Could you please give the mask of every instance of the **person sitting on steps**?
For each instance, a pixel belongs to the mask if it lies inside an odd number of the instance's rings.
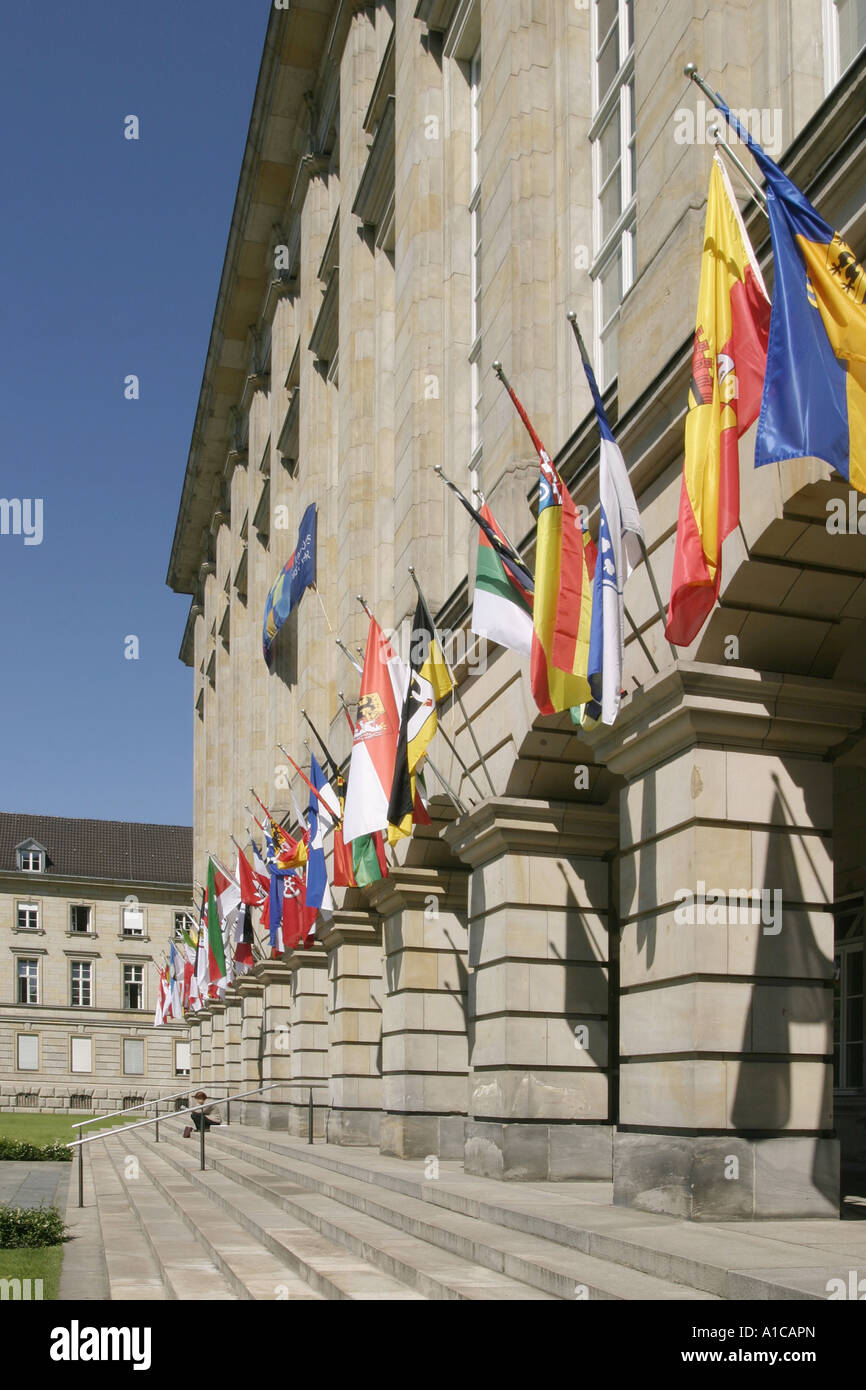
[[[199,1102],[198,1107],[190,1112],[190,1118],[196,1131],[200,1131],[203,1125],[206,1132],[214,1125],[218,1125],[222,1123],[219,1113],[218,1107],[214,1102],[206,1107],[204,1103],[207,1099],[206,1092],[200,1091],[195,1093],[193,1098]],[[192,1133],[192,1129],[189,1125],[184,1128],[184,1137],[189,1138]]]

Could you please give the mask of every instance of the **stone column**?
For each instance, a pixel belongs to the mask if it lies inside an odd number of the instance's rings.
[[[372,890],[371,901],[384,920],[385,972],[382,1030],[383,1112],[379,1151],[405,1159],[463,1157],[469,1049],[467,939],[468,874],[460,869],[397,867]]]
[[[292,952],[285,957],[291,976],[291,1083],[288,1091],[289,1103],[289,1133],[307,1138],[309,1095],[313,1093],[314,1121],[314,1137],[325,1138],[325,1120],[328,1104],[328,991],[327,956],[319,946]]]
[[[286,1131],[288,1124],[289,1084],[291,1076],[291,975],[283,961],[260,962],[251,973],[262,987],[261,1060],[261,1086],[285,1080],[286,1085],[262,1093],[260,1098],[253,1097],[245,1103],[245,1121],[270,1129]]]
[[[190,1056],[190,1085],[196,1085],[202,1081],[202,1052],[201,1017],[199,1013],[194,1013],[189,1016],[188,1022],[189,1026]]]
[[[227,993],[225,1000],[224,1031],[224,1071],[227,1095],[244,1089],[241,1083],[242,1071],[242,1031],[243,1001],[235,985]]]
[[[609,961],[608,946],[609,863],[617,838],[617,814],[596,805],[491,798],[460,819],[443,835],[453,852],[471,867],[469,935],[471,1053],[464,1167],[468,1172],[509,1180],[610,1179],[612,1142],[608,1068]]]
[[[319,939],[327,954],[329,991],[327,1015],[328,1042],[329,1106],[325,1124],[328,1142],[346,1145],[377,1145],[382,1105],[381,1057],[382,1041],[382,950],[381,927],[366,911],[338,910]]]
[[[224,1070],[224,1025],[225,1005],[222,1000],[213,1000],[210,1006],[211,1020],[211,1069],[210,1080],[221,1096],[224,1092],[225,1075]]]
[[[838,1208],[839,1152],[832,1130],[832,991],[833,967],[832,765],[827,753],[861,723],[866,698],[862,689],[810,679],[681,662],[629,698],[615,726],[595,739],[597,756],[629,781],[621,796],[621,879],[620,1122],[614,1149],[614,1201],[619,1204],[696,1219],[833,1216]]]
[[[263,986],[252,973],[243,977],[236,987],[242,1006],[240,1079],[240,1089],[246,1091],[261,1085],[262,1030],[263,1006]]]
[[[211,1003],[198,1014],[200,1033],[200,1082],[205,1089],[213,1080],[212,1033],[212,1026]]]

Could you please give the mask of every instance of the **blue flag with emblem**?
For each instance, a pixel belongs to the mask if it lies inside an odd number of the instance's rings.
[[[273,644],[277,634],[300,600],[306,589],[316,583],[316,504],[312,503],[305,511],[300,524],[296,548],[275,582],[267,598],[263,626],[263,652],[266,663],[271,666]]]
[[[755,452],[755,466],[804,457],[823,459],[861,492],[866,490],[866,279],[852,251],[720,100],[719,107],[756,159],[766,180],[767,207],[775,265],[768,352]]]

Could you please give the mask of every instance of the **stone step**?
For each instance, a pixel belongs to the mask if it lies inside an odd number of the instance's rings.
[[[92,1197],[97,1213],[108,1281],[108,1296],[111,1301],[164,1301],[167,1295],[161,1272],[152,1250],[142,1231],[124,1185],[120,1182],[111,1159],[102,1143],[95,1143],[85,1148],[85,1171],[92,1183]],[[66,1296],[78,1297],[78,1290],[66,1289]],[[84,1199],[92,1199],[87,1184]]]
[[[199,1243],[237,1298],[246,1300],[321,1301],[322,1296],[267,1250],[238,1222],[217,1207],[185,1176],[181,1175],[159,1152],[163,1145],[139,1143],[137,1137],[127,1139],[127,1145],[139,1159],[151,1182],[169,1204],[187,1231]]]
[[[156,1263],[168,1298],[174,1300],[236,1300],[239,1296],[229,1285],[200,1242],[196,1239],[176,1209],[154,1183],[141,1161],[133,1137],[127,1135],[121,1146],[105,1143],[107,1161],[113,1164],[115,1176]],[[136,1165],[135,1174],[129,1173],[132,1160]]]
[[[293,1272],[301,1277],[310,1289],[329,1299],[354,1300],[419,1300],[423,1296],[320,1234],[304,1222],[279,1210],[275,1204],[246,1189],[243,1183],[210,1167],[202,1173],[198,1166],[198,1149],[177,1136],[171,1142],[167,1128],[161,1131],[159,1148],[139,1130],[135,1142],[154,1184],[179,1215],[181,1209],[204,1249],[208,1247],[210,1230],[216,1228],[215,1215],[220,1214],[243,1228],[260,1246],[278,1261],[287,1277]],[[184,1191],[162,1186],[160,1162],[151,1163],[152,1156],[169,1165],[186,1181]],[[189,1190],[207,1198],[207,1208],[194,1208],[186,1202]],[[274,1293],[273,1285],[268,1297],[286,1298],[285,1292]],[[279,1281],[287,1286],[286,1276]]]
[[[536,1297],[651,1300],[708,1300],[715,1296],[613,1264],[530,1233],[510,1230],[477,1216],[433,1206],[421,1196],[408,1196],[303,1160],[312,1151],[305,1147],[287,1155],[245,1136],[243,1128],[209,1137],[208,1161],[218,1172],[242,1175],[245,1184],[338,1242],[363,1252],[367,1258],[407,1279],[406,1258],[419,1262],[418,1251],[426,1249],[425,1267],[418,1271],[423,1279],[428,1268],[440,1268],[448,1256],[460,1262],[451,1282],[460,1278],[460,1269],[471,1268],[473,1294],[457,1294],[488,1299],[500,1297]],[[504,1282],[500,1293],[492,1281],[497,1276],[517,1286],[510,1291]]]
[[[275,1210],[301,1221],[306,1227],[425,1298],[436,1300],[546,1300],[555,1296],[437,1245],[357,1210],[352,1211],[338,1201],[319,1194],[309,1194],[297,1181],[281,1182],[270,1177],[254,1164],[230,1155],[219,1158],[210,1145],[207,1172],[203,1175],[184,1150],[183,1140],[172,1137],[159,1145],[194,1180],[207,1178],[213,1173],[236,1182],[246,1195],[256,1195],[270,1207],[269,1219],[272,1225]]]
[[[675,1297],[689,1297],[692,1290],[723,1299],[827,1298],[826,1280],[852,1268],[866,1277],[866,1241],[856,1233],[842,1239],[838,1220],[695,1223],[611,1205],[609,1184],[569,1182],[551,1184],[503,1183],[466,1174],[459,1163],[439,1160],[439,1178],[431,1181],[424,1176],[424,1164],[390,1159],[369,1148],[342,1149],[332,1145],[308,1146],[275,1132],[247,1125],[223,1130],[217,1143],[245,1145],[244,1156],[260,1164],[276,1156],[378,1189],[380,1196],[390,1191],[514,1231],[530,1234],[622,1267],[660,1279],[680,1288]]]

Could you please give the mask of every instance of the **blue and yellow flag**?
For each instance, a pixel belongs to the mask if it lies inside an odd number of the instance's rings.
[[[866,490],[866,279],[851,249],[818,213],[802,193],[757,144],[722,102],[718,104],[729,122],[748,145],[764,175],[775,267],[775,275],[767,363],[755,451],[755,466],[803,457],[816,457],[830,464],[861,492]]]

